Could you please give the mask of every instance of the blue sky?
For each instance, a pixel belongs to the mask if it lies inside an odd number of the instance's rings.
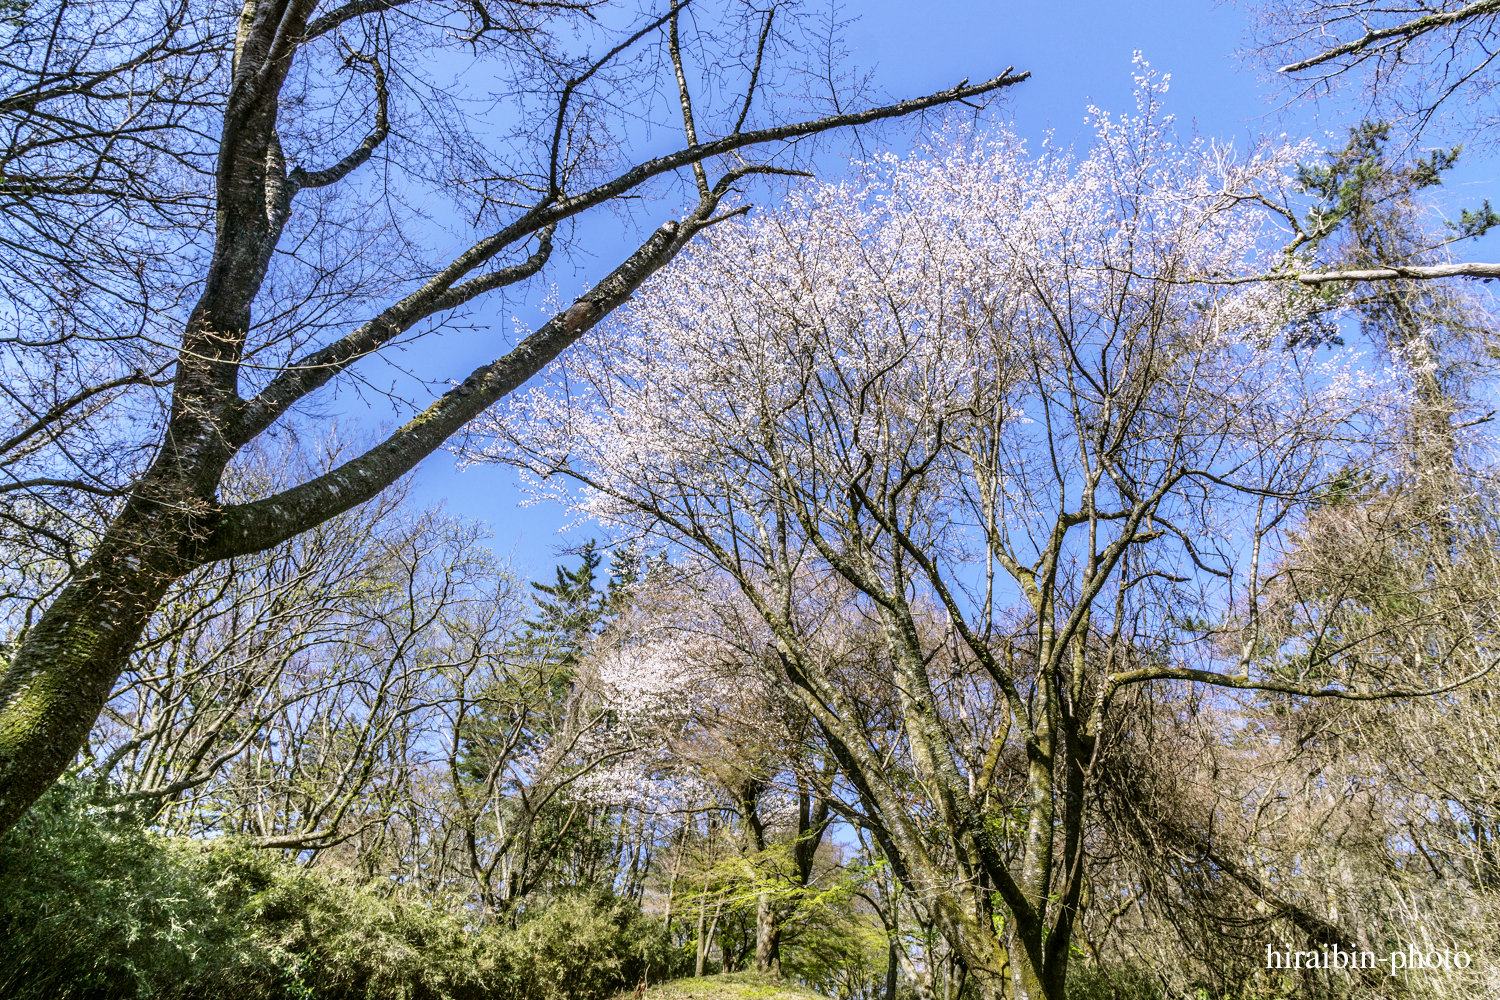
[[[1086,139],[1085,111],[1090,102],[1115,113],[1132,110],[1132,57],[1139,50],[1155,69],[1172,76],[1167,105],[1181,131],[1247,144],[1262,135],[1309,136],[1337,144],[1348,122],[1332,108],[1280,108],[1270,85],[1235,54],[1244,44],[1249,15],[1243,8],[1207,0],[1157,0],[1153,2],[989,3],[937,0],[921,3],[849,2],[842,15],[859,19],[845,30],[852,63],[860,70],[873,70],[876,86],[893,97],[913,96],[952,86],[961,78],[984,79],[1011,65],[1032,72],[1031,79],[1010,91],[998,113],[1035,147],[1050,129],[1063,145]],[[415,499],[422,504],[444,503],[449,512],[487,522],[494,536],[490,546],[525,578],[549,578],[557,547],[581,542],[594,533],[584,528],[560,535],[567,513],[551,503],[524,507],[513,470],[490,466],[459,471],[451,454],[441,453],[426,460],[416,474]],[[461,378],[475,365],[491,360],[513,336],[513,313],[524,323],[541,321],[540,310],[512,305],[504,314],[480,312],[473,320],[489,326],[489,334],[451,334],[413,349],[405,359],[427,376]],[[549,276],[565,301],[582,285],[607,273],[625,245],[616,219],[604,214],[581,224],[579,234],[598,248],[598,254],[555,267]],[[1469,158],[1449,177],[1447,197],[1456,204],[1477,205],[1485,196],[1500,204],[1493,159]],[[1491,260],[1500,248],[1473,246],[1464,255]],[[357,419],[394,420],[397,415],[372,409]],[[824,163],[824,176],[836,176],[844,166],[834,159]],[[659,204],[662,220],[671,215],[667,202]]]

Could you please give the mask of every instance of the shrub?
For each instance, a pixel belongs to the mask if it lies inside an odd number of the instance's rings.
[[[1146,970],[1132,965],[1114,965],[1107,972],[1091,963],[1075,962],[1070,964],[1066,986],[1067,1000],[1165,1000],[1161,984]]]
[[[468,914],[447,913],[320,870],[309,870],[230,838],[208,842],[155,835],[129,819],[90,808],[82,790],[62,783],[39,802],[22,822],[0,839],[0,996],[22,1000],[245,1000],[271,998],[334,1000],[598,1000],[636,983],[649,968],[659,975],[667,961],[667,935],[634,906],[600,892],[573,892],[529,909],[515,929],[473,925]]]
[[[80,791],[64,784],[51,791],[0,842],[0,995],[21,998],[115,998],[188,996],[205,969],[224,970],[230,980],[273,980],[278,972],[231,919],[260,880],[270,882],[264,863],[228,879],[213,871],[212,852],[169,844],[126,819],[88,810]]]
[[[503,937],[507,993],[509,1000],[601,1000],[639,983],[649,972],[654,980],[670,975],[671,950],[668,936],[660,921],[644,916],[636,906],[599,891],[578,891],[561,894],[544,905],[526,913],[516,929]]]

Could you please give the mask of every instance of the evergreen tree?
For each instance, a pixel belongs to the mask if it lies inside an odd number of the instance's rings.
[[[550,647],[558,666],[570,667],[576,664],[587,637],[596,633],[609,608],[609,597],[595,585],[596,573],[603,558],[595,540],[591,539],[576,550],[581,562],[572,570],[561,564],[555,566],[555,583],[533,582],[536,617],[526,622],[528,632],[523,642],[541,642]],[[614,580],[610,581],[610,589],[614,591]]]

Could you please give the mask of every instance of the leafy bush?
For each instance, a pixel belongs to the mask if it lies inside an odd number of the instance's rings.
[[[654,981],[672,973],[670,940],[660,921],[645,916],[635,905],[598,891],[562,894],[543,907],[524,915],[517,929],[503,936],[506,996],[515,1000],[602,1000],[638,983],[649,973]]]
[[[229,839],[210,842],[156,836],[128,819],[91,810],[79,789],[59,784],[0,843],[0,996],[22,1000],[188,1000],[192,998],[334,1000],[595,1000],[635,984],[649,967],[658,976],[667,959],[666,933],[632,906],[599,892],[570,894],[528,911],[518,928],[472,927],[464,914],[444,913],[321,871],[308,871],[272,854]]]
[[[214,852],[182,849],[155,837],[123,818],[90,813],[77,790],[62,784],[37,803],[25,820],[0,840],[0,994],[9,997],[109,998],[189,996],[194,982],[210,969],[226,980],[275,980],[278,970],[231,919],[243,903],[272,877],[262,866],[247,872],[245,862],[215,872]]]
[[[1095,965],[1076,961],[1069,965],[1066,989],[1067,1000],[1163,1000],[1164,994],[1158,981],[1146,970],[1135,966],[1125,965],[1114,966],[1107,971]]]

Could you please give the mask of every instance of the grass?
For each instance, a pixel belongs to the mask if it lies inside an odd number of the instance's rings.
[[[649,986],[641,1000],[826,1000],[821,995],[786,981],[780,981],[752,972],[733,973],[674,980]],[[621,993],[617,1000],[631,1000],[635,995],[631,993]]]

